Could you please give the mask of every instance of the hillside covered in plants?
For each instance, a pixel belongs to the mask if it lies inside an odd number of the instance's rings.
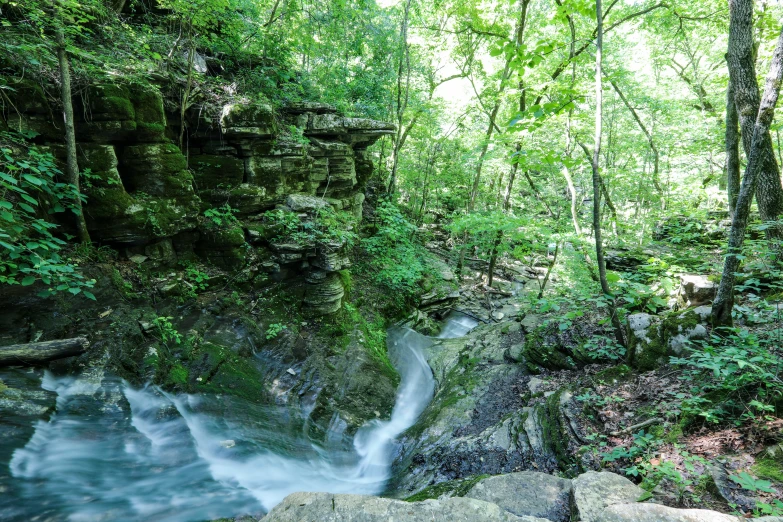
[[[0,520],[57,520],[356,520],[695,521],[783,520],[783,161],[777,105],[783,74],[783,7],[771,1],[487,0],[0,0],[0,435]]]

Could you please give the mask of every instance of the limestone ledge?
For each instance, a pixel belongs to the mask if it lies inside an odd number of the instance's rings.
[[[343,117],[333,106],[314,102],[299,102],[276,109],[265,103],[239,100],[227,104],[215,115],[201,107],[195,106],[188,111],[184,151],[176,145],[180,129],[178,114],[167,113],[160,90],[151,86],[105,84],[89,86],[78,100],[76,129],[83,191],[88,198],[84,210],[91,237],[99,243],[113,245],[129,255],[142,254],[164,264],[196,256],[226,269],[241,269],[251,257],[265,259],[262,268],[277,273],[277,278],[296,277],[307,281],[305,304],[325,314],[339,309],[344,291],[336,271],[348,266],[343,253],[333,245],[302,245],[299,253],[273,246],[271,234],[257,217],[268,209],[281,208],[296,212],[306,220],[316,208],[328,205],[361,218],[364,186],[374,166],[367,156],[367,147],[394,130],[393,125],[368,119]],[[0,130],[11,129],[29,131],[58,158],[64,161],[63,132],[41,87],[31,82],[16,85],[13,100],[19,112],[0,123]],[[210,230],[203,214],[206,209],[229,205],[234,209],[243,227],[222,231]],[[154,259],[158,252],[166,252],[165,259]]]

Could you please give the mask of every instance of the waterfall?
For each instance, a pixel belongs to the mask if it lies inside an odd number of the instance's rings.
[[[48,422],[39,421],[29,442],[14,452],[9,466],[14,479],[14,497],[0,505],[0,519],[28,519],[33,515],[46,515],[46,520],[92,521],[109,520],[185,522],[266,512],[294,491],[326,491],[336,493],[379,494],[389,478],[395,439],[413,424],[432,399],[435,383],[422,351],[433,341],[406,328],[391,328],[388,333],[389,354],[401,378],[390,419],[371,421],[359,429],[351,441],[337,433],[319,445],[305,436],[306,413],[282,406],[247,404],[232,396],[173,395],[153,386],[134,388],[118,378],[104,377],[97,382],[70,376],[56,377],[46,372],[41,387],[57,394],[57,409]],[[476,324],[472,319],[456,314],[447,321],[442,337],[462,335]]]

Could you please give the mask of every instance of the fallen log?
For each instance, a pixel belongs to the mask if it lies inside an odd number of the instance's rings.
[[[89,345],[89,341],[84,337],[74,338],[32,343],[0,346],[0,366],[23,365],[32,365],[44,363],[52,360],[83,354]]]
[[[630,433],[639,429],[652,425],[663,422],[665,420],[662,418],[656,417],[650,419],[619,430],[610,432],[610,436],[618,436]]]

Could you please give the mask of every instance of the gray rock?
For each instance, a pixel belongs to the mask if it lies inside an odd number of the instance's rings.
[[[490,477],[479,482],[467,493],[466,497],[482,500],[496,504],[507,511],[519,516],[531,516],[545,518],[553,522],[567,522],[571,520],[572,502],[572,486],[571,481],[543,473],[533,472],[519,472],[505,475]]]
[[[709,322],[712,312],[712,306],[708,305],[703,305],[697,307],[693,309],[693,312],[696,313],[699,318],[700,322],[705,323]]]
[[[607,472],[597,472],[589,471],[572,480],[575,505],[582,522],[598,522],[604,509],[615,504],[626,504],[637,501],[645,491],[626,478],[616,474]]]
[[[757,499],[747,494],[747,490],[745,490],[737,484],[730,480],[730,476],[728,471],[724,465],[719,462],[716,462],[707,468],[721,497],[731,505],[735,505],[744,511],[751,512],[756,507]]]
[[[710,302],[714,297],[717,290],[715,283],[709,280],[707,276],[701,275],[682,275],[681,280],[680,295],[682,299],[688,307],[700,305]]]
[[[739,517],[723,514],[715,511],[692,509],[677,509],[655,504],[640,504],[619,504],[608,507],[596,518],[596,522],[740,522]]]
[[[451,498],[411,503],[398,500],[367,496],[343,494],[315,493],[293,493],[287,497],[264,518],[264,522],[427,522],[438,521],[459,522],[492,521],[503,522],[549,522],[544,519],[525,516],[521,517],[512,514],[491,503],[469,498]]]
[[[322,198],[300,194],[290,194],[286,200],[286,205],[296,212],[309,212],[330,206],[328,202]]]

